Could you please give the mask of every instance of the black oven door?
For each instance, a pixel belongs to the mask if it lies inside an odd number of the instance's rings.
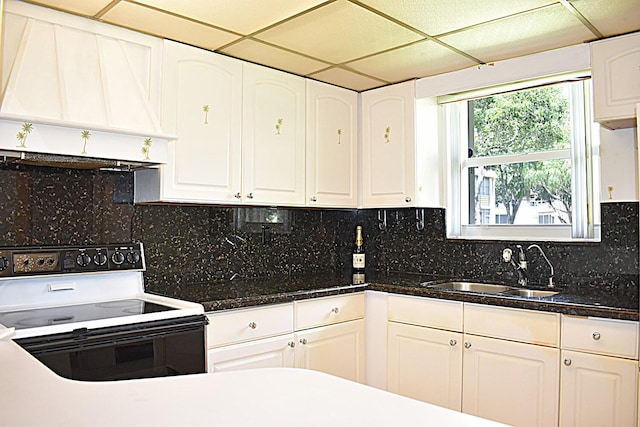
[[[67,333],[19,339],[17,343],[60,376],[70,379],[88,381],[104,381],[180,375],[206,372],[205,326],[207,322],[206,315],[193,316],[88,330],[80,329]]]

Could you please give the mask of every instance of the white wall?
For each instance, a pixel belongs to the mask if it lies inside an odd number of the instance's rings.
[[[601,127],[600,136],[601,187],[601,202],[626,201],[638,201],[638,192],[637,142],[636,128],[622,129],[612,131]],[[613,187],[611,194],[609,192],[609,187]]]

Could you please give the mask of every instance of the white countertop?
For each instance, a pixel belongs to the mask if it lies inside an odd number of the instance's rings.
[[[0,426],[83,426],[193,426],[198,425],[221,426],[283,427],[290,426],[404,426],[499,426],[500,424],[410,399],[322,373],[301,369],[261,369],[222,373],[108,382],[84,382],[65,379],[58,376],[12,341],[0,339]]]

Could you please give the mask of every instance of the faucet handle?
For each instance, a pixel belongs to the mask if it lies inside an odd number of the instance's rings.
[[[509,248],[505,248],[504,250],[503,248],[502,255],[503,261],[507,263],[511,262],[512,258],[512,250]]]

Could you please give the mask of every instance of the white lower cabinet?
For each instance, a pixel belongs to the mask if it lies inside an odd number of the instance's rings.
[[[365,355],[364,294],[352,294],[332,297],[326,297],[292,303],[224,311],[208,314],[209,322],[207,327],[208,373],[246,369],[276,367],[296,367],[320,371],[358,382],[364,382],[365,370]]]
[[[389,391],[474,415],[513,425],[556,426],[558,410],[559,315],[555,314],[415,297],[389,296],[389,305],[387,378]]]
[[[636,424],[636,407],[637,403],[636,392],[637,386],[636,381],[637,361],[619,358],[562,350],[563,364],[561,374],[561,393],[560,426],[632,426]]]
[[[309,369],[323,372],[357,382],[364,382],[365,364],[364,350],[365,346],[365,331],[364,320],[360,319],[327,326],[314,328],[296,333],[295,362],[295,367]]]
[[[463,338],[461,333],[393,322],[389,322],[388,329],[388,391],[433,404],[455,410],[461,411],[462,375],[462,344]]]
[[[637,425],[638,409],[638,322],[567,316],[562,317],[562,355],[560,397],[560,426],[633,426]]]
[[[554,348],[477,336],[465,335],[464,342],[463,383],[462,412],[512,425],[525,426],[552,426],[557,424],[558,390],[558,360],[559,350]]]
[[[221,372],[245,369],[285,367],[294,367],[294,351],[295,343],[293,334],[275,337],[257,340],[239,344],[220,347],[209,350],[208,359],[208,372]]]

